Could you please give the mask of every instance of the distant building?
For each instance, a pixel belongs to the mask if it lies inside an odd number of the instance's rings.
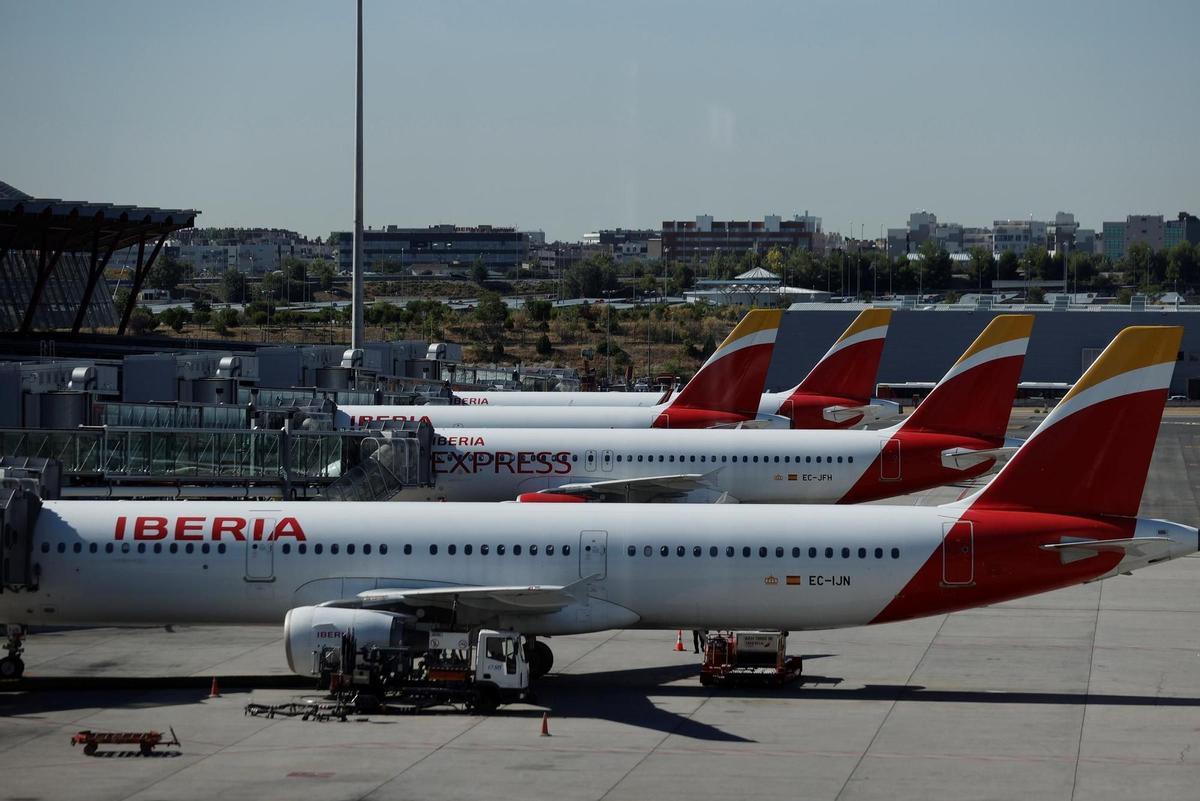
[[[662,232],[652,229],[622,229],[618,228],[601,230],[584,234],[583,245],[597,247],[611,255],[616,262],[636,261],[651,258],[649,251],[649,242],[660,238]]]
[[[1022,255],[1033,245],[1046,246],[1048,225],[1045,221],[1025,220],[995,220],[993,224],[993,253],[998,256],[1006,252],[1011,252],[1018,256]]]
[[[479,261],[490,271],[503,273],[519,268],[529,255],[534,236],[511,227],[436,225],[425,228],[404,228],[392,226],[364,231],[363,251],[366,270],[397,268],[407,271],[417,265],[426,266],[435,263],[456,266],[466,273]],[[351,232],[332,232],[331,237],[339,271],[352,270],[353,252],[353,237]]]
[[[820,218],[808,216],[807,212],[803,216],[797,215],[790,221],[776,215],[768,215],[761,221],[714,221],[710,215],[698,215],[694,221],[664,221],[662,228],[662,253],[664,259],[680,261],[705,260],[720,252],[736,255],[749,251],[764,254],[773,248],[813,250],[814,235],[820,232]]]
[[[962,230],[962,242],[964,251],[969,252],[974,249],[979,248],[992,253],[994,248],[993,239],[993,233],[991,229],[986,227],[964,227]]]
[[[165,255],[191,264],[197,274],[220,275],[231,268],[247,274],[259,275],[280,270],[286,261],[293,259],[305,262],[333,259],[333,247],[291,231],[276,229],[200,229],[167,243],[164,250]],[[135,249],[120,256],[114,255],[113,264],[123,266],[124,262],[137,259]]]
[[[1175,220],[1164,220],[1164,215],[1129,215],[1124,222],[1103,222],[1103,253],[1114,262],[1124,257],[1133,244],[1142,243],[1154,250],[1168,249],[1185,240],[1200,246],[1200,219],[1187,212],[1179,212]]]
[[[889,257],[894,258],[904,255],[918,252],[925,242],[932,239],[937,242],[938,246],[950,253],[959,253],[967,249],[966,240],[966,230],[959,223],[939,223],[936,214],[924,211],[910,213],[907,228],[890,228],[887,232],[887,249]]]

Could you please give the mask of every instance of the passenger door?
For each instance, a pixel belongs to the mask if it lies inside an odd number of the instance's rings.
[[[942,547],[943,565],[943,577],[942,581],[945,586],[970,586],[974,584],[973,543],[973,523],[966,521],[952,522],[943,522],[943,543]]]
[[[880,463],[880,480],[885,481],[898,481],[901,477],[901,442],[896,439],[889,439],[881,444]]]
[[[255,541],[253,528],[257,523],[251,523],[251,530],[247,532],[246,547],[245,580],[249,582],[271,582],[275,580],[273,558],[274,534],[278,519],[272,518],[267,518],[262,520],[261,540]]]

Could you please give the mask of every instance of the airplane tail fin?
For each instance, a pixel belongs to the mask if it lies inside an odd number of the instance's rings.
[[[927,431],[1002,440],[1005,435],[1034,320],[1034,315],[1001,315],[994,318],[977,338],[900,427],[904,431]]]
[[[723,411],[752,416],[757,414],[760,397],[763,391],[777,333],[782,317],[782,310],[755,309],[748,312],[699,370],[672,400],[669,408],[690,408]]]
[[[1183,331],[1181,326],[1139,326],[1123,329],[988,485],[963,502],[972,508],[1027,509],[1065,514],[1136,516],[1138,511]]]
[[[864,403],[868,402],[874,393],[878,369],[892,313],[891,309],[868,308],[863,310],[802,381],[792,390],[791,397],[798,395],[813,395],[849,399]]]

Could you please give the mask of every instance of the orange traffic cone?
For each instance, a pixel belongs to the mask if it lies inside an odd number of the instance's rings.
[[[674,650],[678,652],[686,651],[685,650],[682,637],[682,630],[677,630],[677,638]]]
[[[212,698],[216,698],[221,696],[218,685],[217,677],[213,676],[211,684],[210,694],[209,697]]]
[[[541,724],[541,729],[540,736],[545,737],[551,736],[548,726],[549,717],[548,716],[548,712],[544,712]]]

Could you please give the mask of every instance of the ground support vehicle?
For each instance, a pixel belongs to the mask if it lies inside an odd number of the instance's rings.
[[[798,656],[786,656],[787,632],[744,631],[740,632],[720,632],[709,635],[706,642],[700,680],[703,686],[781,686],[799,677],[802,671],[803,659]]]
[[[170,727],[171,740],[164,740],[164,734],[156,731],[140,732],[96,732],[88,730],[80,731],[71,737],[71,746],[82,745],[84,754],[90,756],[96,753],[99,745],[137,745],[142,755],[147,756],[151,754],[156,746],[181,746],[173,729]]]

